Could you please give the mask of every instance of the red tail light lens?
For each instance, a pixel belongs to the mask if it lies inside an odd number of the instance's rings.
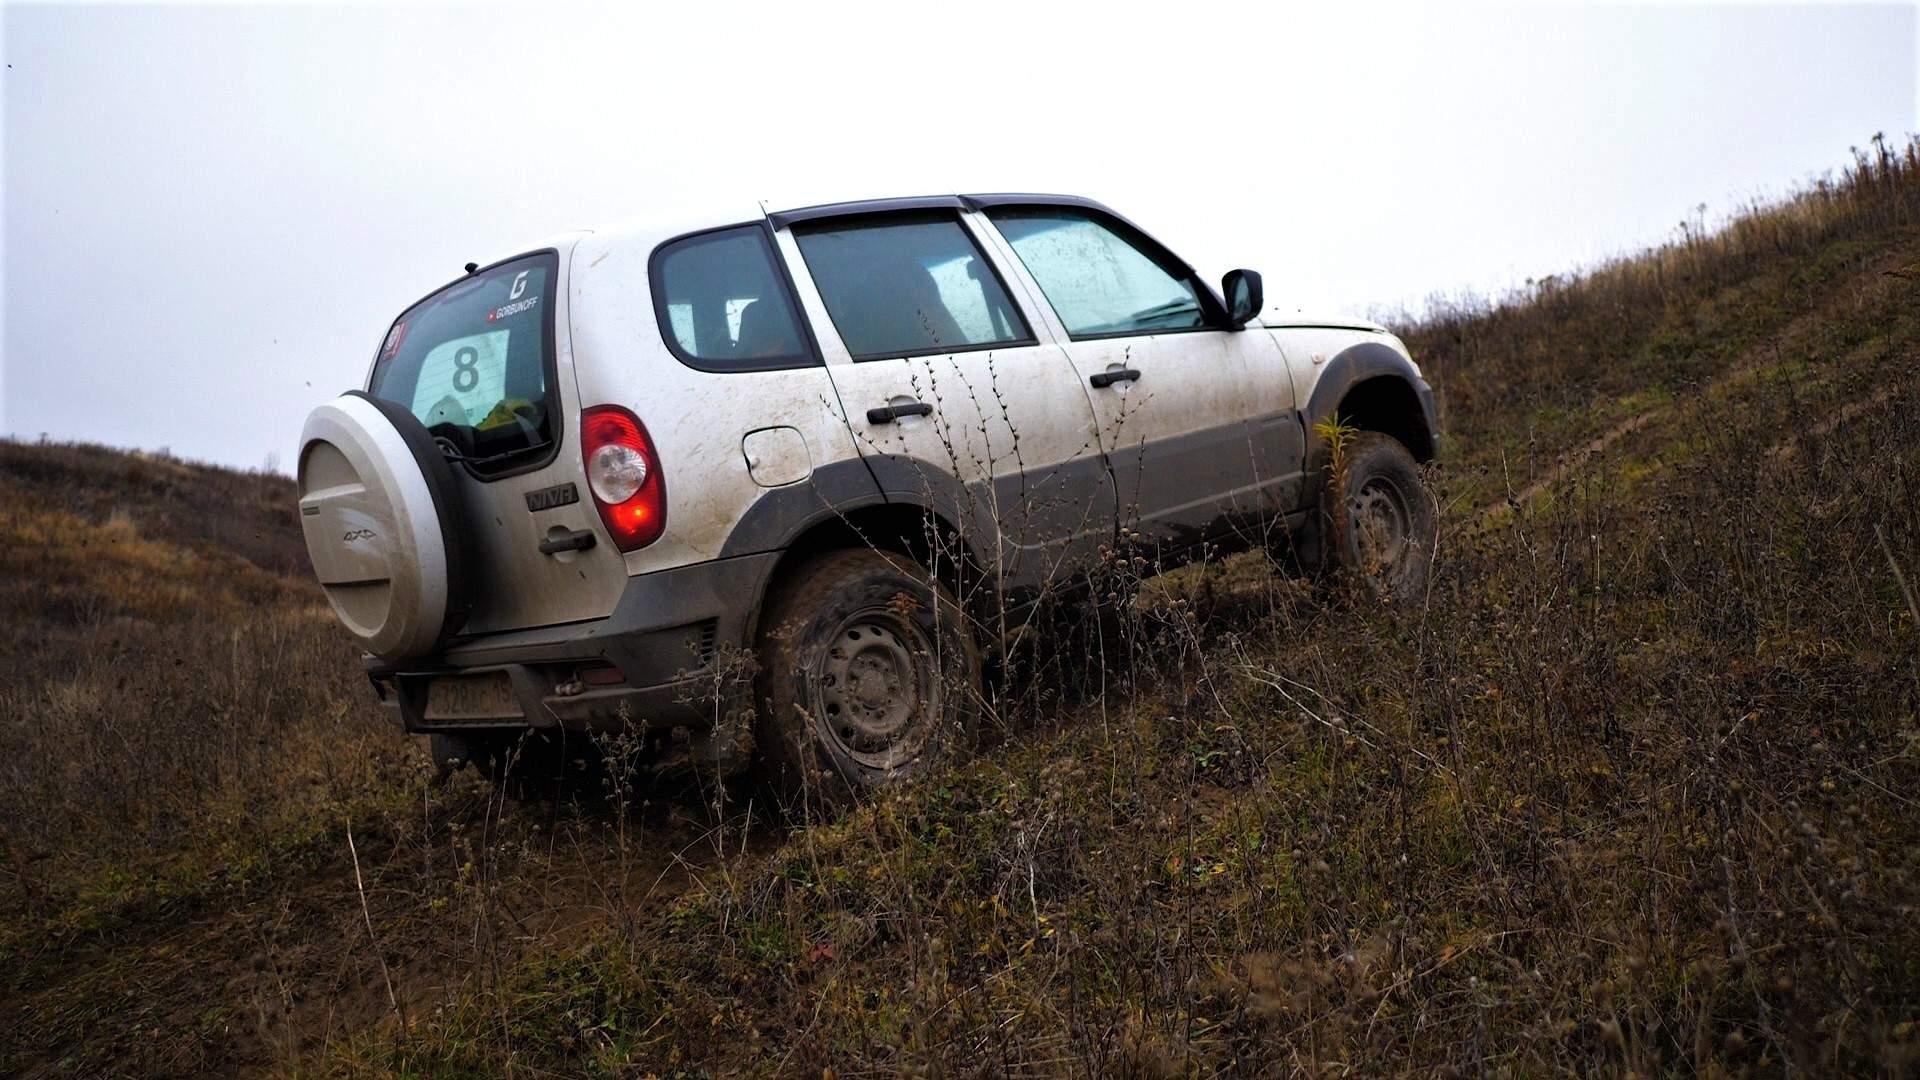
[[[656,541],[664,530],[666,511],[664,479],[652,441],[645,428],[631,412],[618,406],[595,406],[582,413],[582,453],[588,485],[602,519],[617,548],[630,552]]]

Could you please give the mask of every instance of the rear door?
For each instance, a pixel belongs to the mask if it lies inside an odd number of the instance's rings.
[[[1273,515],[1293,508],[1299,481],[1302,442],[1291,381],[1278,348],[1262,329],[1229,330],[1218,301],[1181,260],[1117,216],[1074,200],[1045,203],[1001,202],[989,197],[979,200],[1021,273],[1044,295],[1077,374],[1090,393],[1100,437],[1114,472],[1121,525],[1138,529],[1149,543],[1171,552],[1238,531],[1256,530]]]
[[[627,578],[623,559],[611,544],[543,555],[541,541],[579,530],[600,530],[582,470],[577,428],[578,408],[567,335],[555,331],[567,323],[562,251],[544,250],[496,264],[452,283],[411,307],[392,324],[369,375],[369,393],[401,405],[422,421],[454,463],[460,490],[458,535],[474,565],[475,598],[464,632],[484,633],[602,617],[611,611]]]
[[[980,243],[977,224],[956,205],[933,204],[892,211],[813,217],[774,216],[778,237],[823,350],[853,437],[889,499],[941,506],[967,534],[977,556],[1005,587],[1018,593],[1070,578],[1089,565],[1098,547],[1113,536],[1115,501],[1086,393],[1063,349],[1043,335]]]

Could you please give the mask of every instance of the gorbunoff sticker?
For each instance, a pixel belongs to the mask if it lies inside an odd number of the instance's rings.
[[[490,323],[519,314],[532,308],[537,304],[539,298],[534,296],[494,309],[487,314],[485,322]]]

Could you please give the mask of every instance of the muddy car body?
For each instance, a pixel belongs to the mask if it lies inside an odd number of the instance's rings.
[[[387,331],[363,389],[316,409],[302,438],[302,519],[317,570],[338,614],[368,650],[369,677],[408,731],[438,733],[477,747],[529,729],[688,728],[698,746],[714,724],[714,658],[738,650],[759,658],[759,702],[804,716],[760,720],[762,756],[770,739],[863,785],[907,773],[923,758],[929,678],[978,680],[977,654],[952,671],[923,669],[928,652],[993,649],[1007,612],[1083,582],[1121,531],[1160,566],[1279,534],[1316,537],[1335,562],[1412,551],[1415,572],[1432,522],[1410,471],[1438,449],[1433,397],[1401,342],[1377,325],[1264,314],[1258,274],[1234,270],[1217,292],[1173,252],[1098,202],[1064,196],[978,195],[859,202],[573,234],[465,275],[407,310]],[[1385,477],[1329,478],[1326,419],[1373,437]],[[918,574],[926,620],[891,623],[848,598]],[[1344,544],[1355,523],[1384,525],[1388,547]],[[844,608],[830,626],[811,612]]]

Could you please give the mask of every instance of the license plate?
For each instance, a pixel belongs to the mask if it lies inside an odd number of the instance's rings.
[[[505,672],[488,672],[471,675],[454,675],[435,678],[428,688],[425,716],[427,720],[463,720],[509,718],[521,718],[525,715],[514,693],[510,679]]]

